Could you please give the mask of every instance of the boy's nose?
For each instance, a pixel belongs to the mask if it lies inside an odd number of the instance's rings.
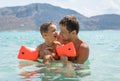
[[[59,32],[57,31],[55,32],[58,37],[59,33]]]

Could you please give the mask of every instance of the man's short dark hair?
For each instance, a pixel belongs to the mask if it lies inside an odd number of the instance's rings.
[[[79,22],[75,16],[71,15],[68,15],[66,16],[62,19],[61,20],[59,23],[61,25],[65,26],[68,31],[71,32],[74,30],[76,30],[77,35],[79,31]]]

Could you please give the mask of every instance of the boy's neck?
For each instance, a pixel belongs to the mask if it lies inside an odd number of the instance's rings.
[[[45,41],[45,45],[48,46],[52,46],[53,44],[53,42],[51,41]]]

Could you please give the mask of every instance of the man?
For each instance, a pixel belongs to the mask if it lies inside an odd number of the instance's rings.
[[[68,57],[68,60],[72,62],[77,63],[84,64],[84,62],[88,59],[89,53],[89,48],[87,44],[78,37],[79,28],[80,26],[79,27],[79,22],[76,17],[72,15],[67,15],[69,16],[66,16],[62,19],[61,20],[59,23],[60,27],[60,42],[64,44],[68,42],[73,42],[74,45],[76,50],[76,57]]]

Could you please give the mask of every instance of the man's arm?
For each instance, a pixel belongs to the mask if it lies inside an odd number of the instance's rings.
[[[79,49],[77,53],[78,53],[77,62],[77,63],[84,64],[84,62],[88,59],[89,53],[89,48],[87,44],[86,43],[82,43],[79,48]]]

